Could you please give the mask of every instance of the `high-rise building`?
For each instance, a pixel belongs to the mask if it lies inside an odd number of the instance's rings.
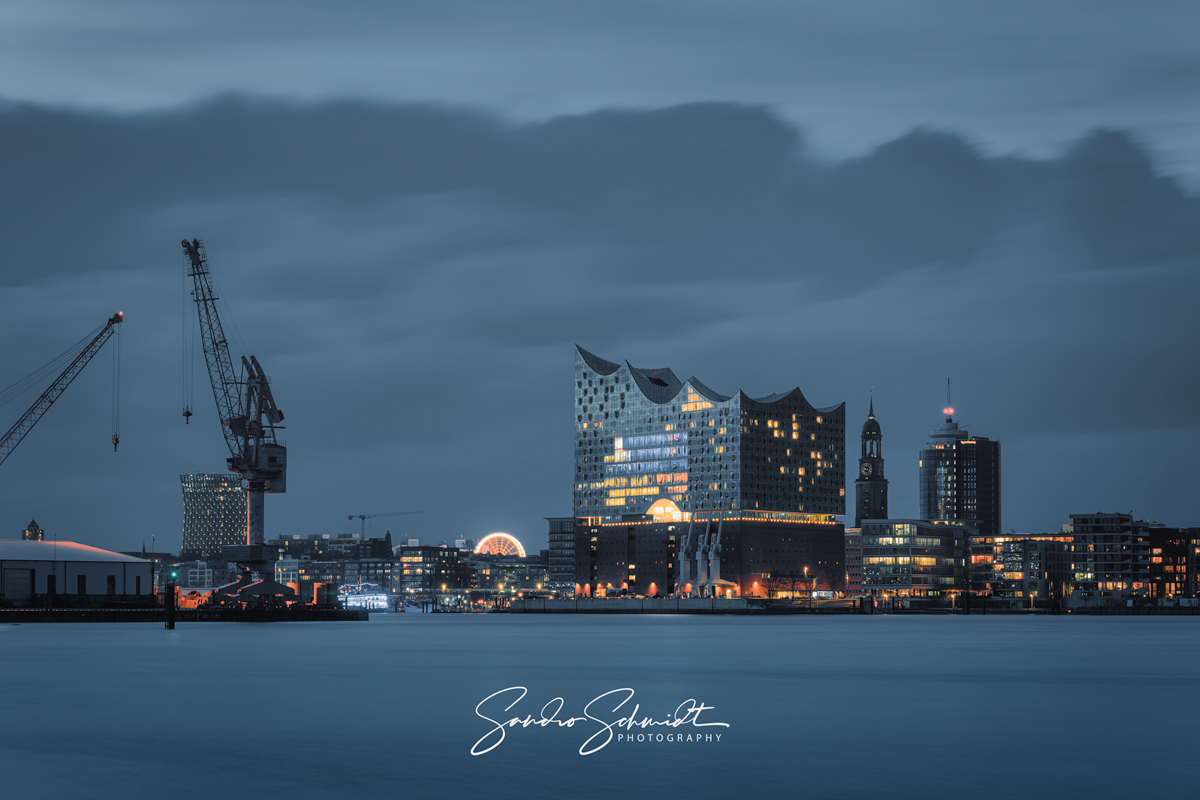
[[[232,473],[181,475],[184,516],[181,559],[186,560],[207,556],[220,557],[222,546],[246,544],[246,496],[239,476]]]
[[[855,528],[861,528],[864,520],[882,520],[888,517],[887,495],[888,483],[884,476],[884,460],[882,456],[882,437],[881,428],[873,413],[873,397],[871,398],[869,415],[863,427],[861,437],[861,456],[859,462],[859,476],[855,482],[856,497],[855,504]]]
[[[807,565],[822,587],[841,588],[845,580],[843,527],[834,517],[845,514],[845,404],[822,408],[813,407],[798,389],[754,399],[741,392],[722,396],[693,377],[683,382],[669,369],[644,369],[608,361],[577,347],[575,362],[575,580],[577,591],[610,590],[649,595],[674,593],[762,594],[761,574],[776,571],[800,572]]]
[[[954,408],[947,407],[944,411],[945,419],[940,428],[932,432],[926,449],[920,451],[919,470],[919,509],[921,518],[936,521],[962,521],[975,528],[980,535],[995,537],[1001,533],[1001,491],[1000,442],[983,437],[972,436],[952,419]]]
[[[44,531],[38,525],[35,520],[31,520],[30,524],[22,532],[22,540],[27,541],[44,541]]]

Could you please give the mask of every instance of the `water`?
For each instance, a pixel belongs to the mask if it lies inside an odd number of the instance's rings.
[[[1200,618],[816,617],[759,618],[663,616],[611,617],[407,614],[375,616],[369,623],[183,624],[173,632],[152,624],[49,624],[0,627],[0,770],[4,798],[316,798],[738,797],[841,798],[1193,796]],[[487,695],[510,686],[526,686],[530,695],[513,710],[534,715],[556,695],[566,700],[561,717],[582,716],[585,703],[611,689],[634,688],[642,715],[663,718],[689,697],[713,707],[700,720],[728,722],[729,728],[655,728],[657,732],[723,733],[719,743],[613,743],[585,758],[577,750],[601,725],[590,721],[571,728],[516,728],[488,754],[472,758],[469,748],[491,728],[473,709]]]

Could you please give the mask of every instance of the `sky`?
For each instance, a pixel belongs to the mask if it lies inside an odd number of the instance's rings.
[[[223,471],[226,454],[202,361],[187,396],[182,340],[195,315],[184,279],[180,238],[202,237],[239,341],[264,364],[288,427],[289,492],[267,498],[267,535],[357,532],[348,515],[422,509],[425,514],[374,520],[369,533],[433,543],[507,530],[533,549],[546,546],[546,517],[571,514],[573,344],[612,360],[694,375],[719,392],[761,395],[798,386],[816,406],[845,402],[851,456],[872,389],[884,439],[892,517],[917,516],[917,451],[940,421],[949,377],[958,420],[1003,444],[1003,527],[1024,531],[1056,530],[1074,513],[1113,509],[1174,525],[1200,525],[1194,503],[1200,219],[1200,7],[1182,3],[874,3],[437,3],[7,3],[0,11],[0,341],[0,388],[35,370],[121,309],[121,446],[110,448],[112,357],[106,350],[87,368],[1,467],[0,538],[16,537],[31,518],[60,538],[115,549],[178,549],[182,519],[180,473]],[[7,428],[37,396],[32,392],[0,408]]]

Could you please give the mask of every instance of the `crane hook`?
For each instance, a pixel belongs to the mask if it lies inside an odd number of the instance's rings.
[[[185,424],[190,424],[190,417],[194,414],[190,411],[190,407],[185,407],[183,413],[184,418],[185,416]]]
[[[112,442],[114,446],[114,452],[118,451],[117,450],[117,446],[119,443],[119,436],[114,436],[112,440]]]

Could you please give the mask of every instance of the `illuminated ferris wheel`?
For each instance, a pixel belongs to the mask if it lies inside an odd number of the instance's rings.
[[[524,558],[526,553],[522,545],[514,536],[501,532],[490,534],[479,541],[474,550],[476,554],[500,555],[511,556],[515,555]]]

